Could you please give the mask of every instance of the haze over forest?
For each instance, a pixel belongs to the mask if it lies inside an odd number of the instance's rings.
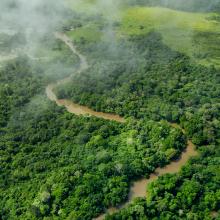
[[[220,219],[220,19],[220,0],[62,0],[0,0],[0,220],[28,219],[109,220],[187,219],[191,220]]]

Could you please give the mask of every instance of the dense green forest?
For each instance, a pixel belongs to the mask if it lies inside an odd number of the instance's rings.
[[[53,33],[49,33],[37,41],[33,55],[25,50],[26,39],[22,33],[10,36],[6,34],[0,35],[0,49],[5,53],[13,52],[13,48],[22,47],[24,51],[17,53],[17,57],[0,67],[0,220],[29,219],[47,219],[90,220],[97,217],[111,207],[119,207],[128,200],[130,188],[133,182],[142,178],[147,178],[159,167],[163,167],[180,158],[181,154],[186,148],[190,139],[194,143],[199,154],[188,161],[177,174],[168,174],[161,176],[147,187],[147,197],[138,198],[113,214],[104,216],[106,220],[189,219],[220,219],[220,72],[218,64],[214,65],[208,58],[204,66],[189,55],[170,47],[164,40],[164,35],[155,28],[146,32],[142,32],[147,27],[137,24],[141,34],[130,34],[123,30],[123,20],[115,20],[98,13],[83,13],[81,8],[79,12],[67,10],[68,20],[63,21],[60,29],[69,36],[76,47],[88,59],[89,67],[78,75],[77,70],[80,66],[80,57],[74,54],[64,42],[55,38]],[[64,108],[49,100],[45,93],[46,86],[69,75],[73,75],[67,83],[58,84],[55,91],[59,99],[67,99],[97,111],[118,114],[127,120],[123,123],[106,120],[92,116],[79,116],[70,113]],[[201,0],[187,1],[184,5],[176,1],[152,1],[126,0],[123,6],[130,7],[162,6],[183,11],[217,12],[220,2],[212,0],[208,3]],[[214,39],[210,42],[213,56],[218,60],[219,49],[217,44],[219,35],[218,30],[209,32],[193,32],[193,41],[196,39],[207,46],[205,39]],[[129,22],[128,28],[135,29]],[[97,1],[87,1],[93,4]],[[215,13],[215,24],[217,18]]]
[[[219,176],[220,168],[219,155],[219,146],[212,146],[203,146],[201,157],[190,161],[190,163],[185,166],[178,175],[169,175],[163,176],[157,181],[152,183],[148,189],[148,195],[147,199],[138,199],[125,209],[122,210],[118,213],[111,216],[107,216],[106,219],[110,220],[125,219],[219,219],[219,215],[217,211],[219,208],[219,199],[220,195],[219,184],[220,179]]]
[[[75,76],[66,84],[57,88],[57,93],[60,98],[72,99],[73,101],[90,107],[97,111],[113,112],[128,118],[132,116],[139,120],[144,119],[158,121],[165,120],[179,123],[185,130],[187,135],[198,148],[201,153],[200,157],[191,161],[178,175],[169,175],[160,178],[157,182],[152,184],[149,189],[149,198],[138,200],[131,205],[108,219],[208,219],[215,218],[219,209],[219,167],[220,113],[220,71],[213,66],[206,67],[197,64],[185,55],[172,50],[163,43],[160,34],[152,32],[146,35],[118,39],[111,43],[108,38],[101,41],[95,41],[91,39],[76,41],[81,49],[89,58],[90,68],[83,73]]]
[[[48,101],[41,94],[45,79],[30,71],[27,61],[23,59],[9,63],[1,73],[1,82],[5,82],[1,92],[2,111],[1,120],[1,211],[2,219],[13,219],[20,218],[25,219],[42,218],[46,216],[60,216],[60,218],[70,218],[89,219],[102,212],[104,207],[115,206],[126,200],[128,193],[129,184],[133,179],[150,174],[156,167],[168,164],[171,159],[178,157],[186,145],[186,138],[181,130],[173,128],[165,121],[157,122],[151,121],[130,119],[125,125],[94,118],[77,117],[66,112]],[[30,97],[34,94],[35,98],[30,101]]]
[[[220,72],[213,67],[208,68],[191,63],[187,57],[171,50],[161,43],[159,34],[153,33],[143,38],[130,39],[131,43],[127,41],[124,49],[122,41],[115,45],[118,50],[111,53],[111,45],[103,43],[89,46],[96,49],[87,48],[92,53],[88,55],[91,57],[91,68],[86,72],[76,76],[63,87],[61,86],[57,88],[59,98],[69,98],[78,103],[89,106],[98,111],[115,112],[126,117],[133,116],[136,118],[149,118],[153,120],[158,120],[165,119],[172,122],[179,122],[186,130],[188,135],[192,138],[194,143],[199,145],[216,142],[219,138],[218,130],[220,125],[219,122]],[[128,51],[129,47],[133,49]],[[103,55],[103,51],[107,51]]]
[[[16,60],[9,63],[0,71],[0,107],[1,111],[0,112],[0,126],[3,127],[7,126],[7,124],[11,116],[15,112],[22,106],[27,103],[38,93],[43,90],[45,85],[42,79],[42,75],[36,71],[33,74],[32,70],[25,57],[21,57]]]

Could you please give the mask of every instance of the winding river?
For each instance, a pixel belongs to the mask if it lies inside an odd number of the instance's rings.
[[[182,166],[186,164],[190,157],[195,156],[198,154],[193,143],[189,140],[188,140],[186,149],[178,160],[172,162],[168,165],[162,168],[157,168],[154,173],[150,175],[148,179],[144,178],[134,182],[130,189],[129,197],[127,202],[119,207],[115,208],[109,208],[104,214],[94,219],[96,220],[100,220],[104,219],[107,213],[111,214],[117,211],[131,203],[134,198],[141,197],[146,197],[147,193],[146,189],[148,184],[155,180],[160,176],[169,173],[171,174],[179,172]],[[46,94],[48,98],[52,101],[56,102],[57,105],[62,106],[66,108],[68,112],[78,115],[93,116],[101,118],[108,120],[112,120],[123,123],[125,122],[125,119],[117,115],[113,114],[105,113],[101,112],[97,112],[85,106],[82,106],[71,101],[66,99],[58,99],[55,93],[54,94],[54,89],[59,85],[64,84],[70,80],[71,76],[54,83],[48,85],[46,89]],[[78,70],[78,74],[87,69],[88,67],[88,63],[86,57],[84,56],[77,50],[72,41],[69,37],[62,33],[56,33],[54,36],[64,42],[71,50],[75,54],[80,58],[80,66]],[[181,129],[185,134],[185,131],[177,124],[172,123],[171,126]]]
[[[108,113],[101,112],[97,112],[85,106],[82,106],[72,102],[72,101],[65,99],[58,99],[56,95],[53,90],[54,90],[56,86],[67,83],[71,78],[71,76],[70,76],[57,82],[53,84],[48,85],[46,89],[46,93],[48,98],[52,101],[56,101],[57,105],[66,107],[67,111],[74,114],[79,115],[90,115],[108,120],[113,120],[121,123],[125,122],[125,119],[117,115]],[[59,33],[55,33],[55,37],[61,40],[70,48],[73,53],[77,55],[80,59],[80,66],[78,70],[78,74],[87,69],[88,67],[88,63],[86,57],[81,54],[75,47],[70,39],[65,34]]]

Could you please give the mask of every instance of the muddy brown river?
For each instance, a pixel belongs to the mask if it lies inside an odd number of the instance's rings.
[[[129,197],[127,202],[116,208],[110,208],[105,211],[106,212],[93,220],[103,220],[106,214],[112,214],[116,212],[125,207],[132,202],[134,198],[141,197],[147,197],[147,188],[148,184],[155,180],[160,176],[166,174],[173,174],[179,172],[183,165],[185,165],[190,158],[199,154],[195,149],[194,144],[189,140],[188,140],[186,149],[178,160],[172,162],[166,166],[162,168],[157,168],[154,173],[152,173],[148,179],[144,178],[134,182],[130,189]],[[72,102],[72,101],[65,99],[58,99],[54,91],[57,85],[65,84],[72,77],[68,77],[64,79],[52,84],[48,85],[46,89],[46,94],[48,98],[52,101],[56,102],[56,104],[60,106],[64,106],[67,110],[69,112],[77,115],[92,116],[109,120],[113,120],[121,123],[125,123],[125,119],[117,115],[113,114],[105,113],[101,112],[97,112],[85,106],[80,105]],[[72,42],[72,40],[68,38],[65,34],[60,33],[56,33],[55,36],[66,44],[71,50],[75,54],[80,58],[80,66],[77,72],[80,73],[88,68],[88,63],[86,57],[81,54],[76,48]],[[181,129],[185,134],[185,131],[177,124],[172,123],[171,126]]]
[[[101,112],[97,112],[85,106],[82,106],[72,102],[72,101],[65,99],[58,99],[55,93],[54,92],[55,87],[59,85],[64,84],[70,80],[71,76],[54,83],[47,86],[46,91],[47,97],[52,101],[56,101],[57,105],[66,107],[67,111],[74,114],[79,115],[87,115],[105,119],[108,120],[113,120],[119,122],[125,122],[125,119],[117,115],[108,113]],[[55,37],[61,40],[70,48],[73,53],[77,55],[80,59],[80,66],[77,72],[80,73],[88,68],[88,63],[86,57],[81,54],[76,48],[73,44],[71,40],[65,34],[57,33],[56,32]]]

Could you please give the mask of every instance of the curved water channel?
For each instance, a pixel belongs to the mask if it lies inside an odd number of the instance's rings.
[[[59,85],[64,84],[70,80],[72,76],[70,76],[57,82],[52,84],[49,84],[46,89],[46,93],[48,98],[52,101],[56,101],[57,105],[66,107],[67,111],[74,114],[79,115],[90,115],[108,120],[113,120],[119,122],[125,122],[125,119],[117,115],[108,113],[101,112],[97,112],[85,106],[82,106],[72,102],[72,101],[65,99],[58,99],[56,95],[53,90]],[[77,55],[80,59],[80,65],[78,70],[78,74],[80,74],[80,73],[88,68],[88,63],[86,57],[81,54],[75,47],[70,39],[65,34],[59,33],[55,33],[55,37],[61,40],[70,48],[73,53]]]
[[[100,220],[104,219],[107,213],[111,214],[115,212],[128,205],[134,198],[141,197],[145,197],[147,194],[146,188],[148,184],[155,180],[160,176],[164,174],[170,173],[171,174],[179,172],[182,166],[186,164],[190,157],[195,156],[198,154],[193,143],[188,139],[186,149],[178,160],[172,162],[166,166],[162,168],[157,168],[154,173],[152,173],[148,179],[144,178],[134,182],[130,189],[129,196],[127,202],[120,206],[116,208],[110,208],[106,210],[104,214],[94,219],[96,220]],[[59,85],[64,84],[70,80],[71,76],[54,83],[48,85],[46,89],[46,94],[48,98],[52,101],[56,102],[57,105],[62,106],[66,108],[68,112],[78,115],[83,115],[87,116],[88,115],[97,117],[102,118],[108,120],[113,120],[122,123],[126,120],[118,115],[107,113],[97,112],[85,106],[80,105],[66,99],[58,99],[54,91],[55,87]],[[79,57],[80,61],[80,66],[78,70],[78,74],[87,69],[88,67],[88,63],[86,57],[81,54],[76,48],[69,37],[62,33],[56,33],[54,36],[64,42],[71,50],[75,54]],[[181,129],[185,134],[185,131],[177,124],[171,123],[171,126]]]

